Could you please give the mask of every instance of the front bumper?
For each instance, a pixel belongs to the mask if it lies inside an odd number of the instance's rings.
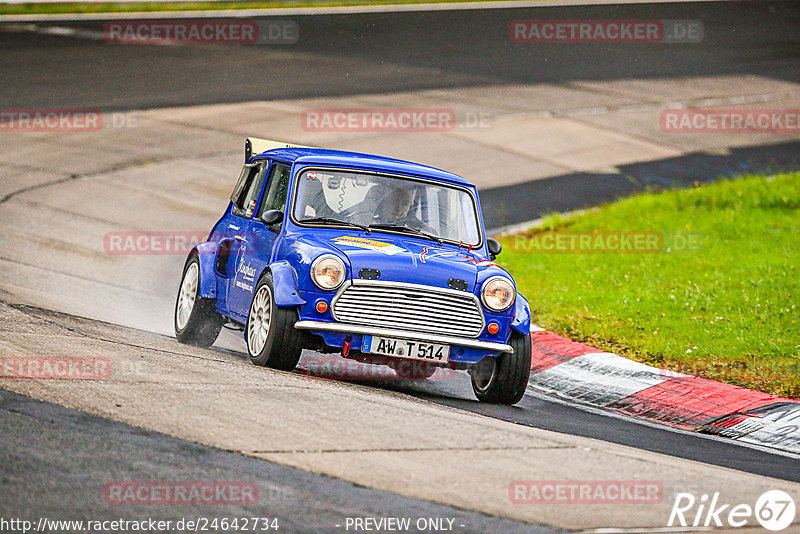
[[[295,329],[325,331],[369,335],[373,335],[443,344],[452,345],[495,352],[504,352],[513,353],[513,348],[508,344],[485,341],[474,339],[436,334],[418,333],[395,329],[375,327],[337,322],[330,322],[301,320],[294,324]]]

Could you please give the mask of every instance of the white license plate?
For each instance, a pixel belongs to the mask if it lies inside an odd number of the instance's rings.
[[[450,347],[446,345],[375,336],[365,335],[362,344],[361,352],[409,359],[429,361],[439,363],[447,363],[449,359],[449,353]]]

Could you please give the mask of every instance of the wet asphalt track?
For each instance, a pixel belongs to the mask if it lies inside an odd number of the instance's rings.
[[[111,110],[323,95],[336,95],[492,83],[570,82],[575,79],[674,77],[700,74],[753,73],[798,81],[800,5],[789,1],[740,3],[543,9],[535,14],[541,18],[689,18],[703,20],[707,36],[702,43],[680,47],[603,45],[577,48],[548,45],[533,49],[501,40],[507,20],[532,16],[524,11],[499,10],[320,17],[297,17],[303,39],[292,47],[108,47],[99,42],[26,33],[0,33],[1,107],[95,107]],[[3,512],[30,509],[30,502],[48,502],[47,512],[62,517],[79,505],[93,511],[104,509],[96,496],[72,492],[74,477],[93,478],[110,468],[123,479],[146,478],[156,472],[160,478],[234,478],[246,473],[264,485],[279,480],[295,494],[279,507],[291,525],[305,531],[323,529],[344,508],[356,514],[464,515],[476,531],[512,531],[526,527],[360,487],[273,464],[199,446],[2,392],[0,401],[4,464],[2,483],[22,487],[30,479],[49,479],[49,484],[4,499]],[[529,426],[585,436],[787,480],[800,481],[800,465],[793,459],[610,418],[528,396],[516,407],[485,406],[474,401],[466,379],[449,383],[374,384],[454,407]],[[667,167],[680,169],[686,183],[715,169],[767,168],[796,165],[798,143],[764,149],[753,147],[746,159],[734,155],[701,161],[687,159],[640,166],[642,181],[637,184],[624,176],[608,181],[608,191],[586,188],[598,176],[578,176],[482,192],[483,201],[516,197],[523,189],[537,213],[574,208],[603,201],[644,186]],[[436,77],[408,76],[417,65],[439,70]],[[82,461],[92,454],[106,459],[111,467]],[[516,221],[490,213],[487,223]],[[97,28],[99,23],[81,23],[82,27]],[[59,455],[49,454],[55,445]]]
[[[800,3],[784,1],[755,1],[560,7],[283,17],[298,22],[301,39],[294,45],[241,46],[108,46],[101,40],[81,39],[32,32],[0,31],[0,104],[5,108],[54,107],[98,108],[105,111],[321,96],[334,96],[494,84],[558,83],[568,90],[571,82],[750,74],[796,82],[800,77]],[[487,229],[513,224],[549,213],[592,206],[654,186],[684,186],[713,177],[797,168],[800,163],[800,143],[795,141],[769,146],[740,147],[725,154],[700,153],[625,166],[612,173],[576,173],[510,186],[482,190]],[[509,20],[530,18],[671,19],[700,21],[705,31],[702,42],[688,44],[514,44],[507,37]],[[51,25],[102,32],[103,21],[38,23],[43,29]]]
[[[598,410],[586,411],[582,407],[548,400],[546,395],[528,393],[515,407],[481,404],[475,399],[470,387],[468,378],[465,373],[461,380],[423,383],[419,381],[387,384],[381,386],[424,398],[429,401],[532,427],[602,440],[646,450],[776,478],[800,482],[800,463],[796,457],[779,456],[771,453],[741,446],[718,438],[674,431],[662,425],[644,424],[630,417],[620,417],[601,414]]]

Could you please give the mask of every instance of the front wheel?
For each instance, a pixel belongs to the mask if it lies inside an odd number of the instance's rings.
[[[486,402],[511,405],[517,403],[523,396],[526,389],[531,369],[531,356],[532,350],[530,333],[526,336],[513,331],[509,344],[514,348],[514,353],[503,353],[496,357],[486,357],[472,367],[470,372],[473,390],[479,401]]]
[[[200,267],[199,260],[196,255],[192,255],[185,267],[175,307],[174,322],[176,337],[180,342],[202,347],[209,347],[216,341],[225,320],[215,311],[215,300],[199,297]]]
[[[256,287],[251,305],[245,334],[247,347],[251,362],[257,365],[288,371],[295,368],[300,358],[303,347],[303,333],[293,327],[298,317],[294,307],[277,307],[274,300],[274,282],[271,273],[267,272],[262,277]]]

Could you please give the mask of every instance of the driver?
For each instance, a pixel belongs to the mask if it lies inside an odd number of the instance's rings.
[[[376,222],[392,224],[402,224],[408,222],[407,220],[412,201],[410,193],[402,189],[396,188],[383,198],[377,207],[375,216]]]
[[[403,226],[406,225],[412,228],[429,233],[435,233],[434,229],[414,215],[411,209],[413,201],[413,193],[401,188],[394,188],[391,192],[385,196],[377,206],[374,218],[376,223],[381,224],[387,224]]]

